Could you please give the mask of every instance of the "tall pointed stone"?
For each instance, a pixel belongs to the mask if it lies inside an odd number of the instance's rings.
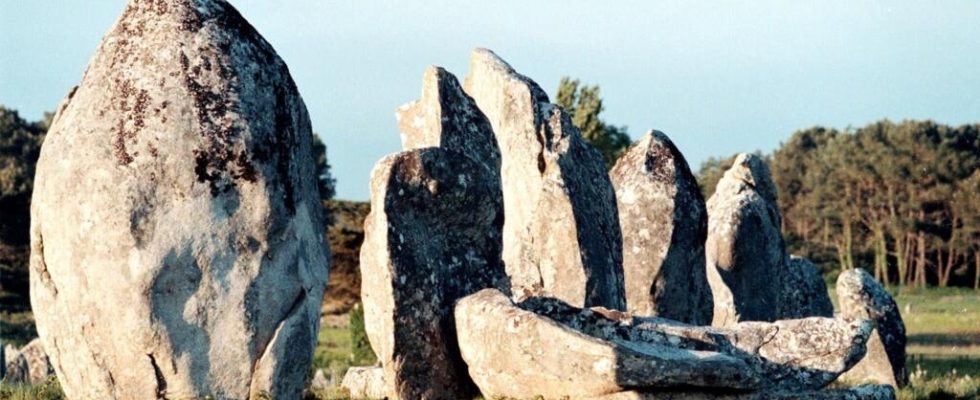
[[[610,177],[615,188],[620,222],[623,234],[623,261],[627,306],[627,310],[638,316],[658,316],[698,325],[710,324],[713,304],[704,269],[705,261],[704,243],[707,233],[707,210],[696,180],[683,156],[668,137],[660,131],[650,131],[620,156],[610,173]]]
[[[318,331],[319,307],[328,273],[329,254],[323,238],[323,220],[311,153],[312,134],[308,114],[286,66],[270,45],[224,0],[131,0],[96,52],[80,84],[58,109],[39,158],[32,208],[31,247],[31,297],[38,330],[67,397],[77,399],[217,398],[240,399],[267,394],[275,398],[300,398]]]
[[[776,201],[776,189],[764,160],[755,155],[742,153],[737,156],[732,167],[725,173],[707,204],[709,220],[706,247],[707,274],[714,301],[713,326],[726,326],[742,321],[774,321],[778,316],[782,282],[786,282],[785,271],[788,258],[780,232],[781,218]]]
[[[460,356],[456,338],[452,307],[459,298],[489,287],[509,288],[501,259],[503,214],[499,174],[499,155],[489,123],[459,86],[455,77],[440,68],[432,67],[424,73],[422,99],[400,108],[397,114],[406,151],[382,159],[375,167],[371,183],[371,211],[365,223],[365,241],[361,249],[362,299],[364,303],[366,332],[382,366],[382,373],[364,370],[350,370],[350,386],[365,394],[384,391],[389,398],[414,399],[450,399],[471,397],[475,390]]]
[[[471,56],[470,69],[464,88],[490,121],[501,153],[501,178],[505,215],[503,233],[504,246],[503,257],[515,294],[521,296],[533,294],[557,297],[576,305],[599,305],[621,310],[625,306],[622,263],[622,242],[613,190],[600,155],[585,142],[564,111],[550,103],[546,94],[535,82],[520,74],[491,51],[478,48]]]
[[[851,370],[841,378],[846,381],[869,382],[890,385],[897,388],[904,387],[908,382],[908,372],[906,366],[906,348],[907,340],[905,326],[898,307],[891,295],[886,291],[882,285],[863,269],[852,269],[843,272],[839,275],[836,285],[836,290],[841,316],[854,319],[871,319],[874,323],[875,329],[869,341],[867,355]]]

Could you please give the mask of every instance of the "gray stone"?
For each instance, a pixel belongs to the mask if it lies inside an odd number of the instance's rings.
[[[529,398],[540,395],[549,398],[573,397],[578,398],[598,397],[631,390],[657,390],[683,388],[700,388],[716,392],[753,391],[803,391],[822,388],[859,360],[872,327],[870,322],[817,318],[771,323],[742,323],[730,329],[695,327],[660,318],[632,318],[626,313],[602,308],[580,309],[551,298],[530,298],[516,305],[500,292],[488,289],[459,300],[455,310],[460,349],[472,377],[485,397]]]
[[[623,264],[627,305],[627,310],[636,316],[659,316],[698,325],[710,324],[713,304],[704,269],[705,261],[704,243],[707,233],[707,213],[704,201],[696,180],[683,156],[668,137],[660,131],[650,131],[620,156],[610,174],[616,193],[620,223],[623,234]]]
[[[707,275],[714,301],[713,326],[728,326],[741,321],[774,321],[778,316],[782,282],[786,282],[786,266],[788,258],[780,232],[781,218],[776,201],[776,190],[765,162],[757,156],[743,153],[737,156],[732,167],[725,173],[707,204],[709,220],[706,245]]]
[[[778,315],[778,319],[792,319],[818,316],[825,317],[832,317],[834,310],[824,279],[815,265],[809,260],[803,257],[791,256],[785,271],[786,282],[782,284]]]
[[[315,373],[310,383],[310,389],[315,390],[326,390],[331,387],[330,382],[326,377],[325,371],[321,368],[318,368]]]
[[[475,393],[456,345],[452,308],[457,299],[487,287],[508,287],[501,259],[502,208],[499,187],[492,185],[481,164],[461,153],[439,148],[425,148],[400,153],[383,158],[375,167],[371,181],[371,212],[365,221],[365,240],[361,249],[362,298],[364,306],[366,333],[383,367],[388,397],[408,399],[425,398],[461,398]]]
[[[891,295],[872,276],[862,269],[845,270],[839,275],[836,285],[836,290],[841,316],[847,318],[872,320],[875,324],[875,329],[868,343],[868,351],[864,359],[841,379],[845,381],[878,383],[893,386],[897,388],[904,387],[908,382],[908,373],[905,362],[907,340],[905,326],[898,307]]]
[[[31,295],[38,331],[67,397],[81,399],[193,398],[242,399],[265,393],[275,398],[299,398],[304,388],[318,329],[319,307],[328,273],[329,253],[324,241],[322,212],[311,152],[312,133],[308,114],[286,66],[273,49],[231,5],[221,0],[132,0],[100,45],[79,85],[58,109],[38,161],[31,220]]]
[[[550,103],[544,91],[530,79],[518,73],[490,50],[478,49],[471,55],[469,75],[464,84],[465,89],[490,121],[501,153],[501,181],[504,201],[503,258],[515,295],[541,295],[558,297],[575,305],[598,306],[620,309],[625,307],[622,264],[622,243],[614,192],[601,156],[583,140],[564,111]]]
[[[381,367],[351,367],[346,373],[342,382],[342,387],[347,390],[349,398],[358,399],[382,399],[387,397],[387,387],[384,372]]]

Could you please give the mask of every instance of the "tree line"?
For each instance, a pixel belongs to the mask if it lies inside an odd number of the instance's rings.
[[[899,123],[883,120],[860,128],[840,130],[818,127],[798,131],[766,157],[779,190],[778,205],[783,214],[782,231],[789,251],[814,259],[826,272],[834,275],[842,269],[865,268],[886,284],[914,287],[959,285],[980,289],[980,123],[953,127],[930,121],[906,121]],[[730,157],[709,159],[701,165],[699,179],[706,197],[710,195],[715,185],[732,161]]]

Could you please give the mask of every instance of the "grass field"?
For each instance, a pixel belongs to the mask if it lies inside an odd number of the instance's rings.
[[[920,290],[893,291],[903,315],[909,339],[908,349],[908,367],[912,374],[910,385],[899,391],[898,396],[901,400],[980,399],[980,292],[962,289],[930,289]],[[346,316],[325,317],[314,359],[314,369],[323,369],[332,389],[310,393],[308,400],[335,400],[346,399],[339,385],[345,371],[352,365],[370,364],[373,360],[355,359],[351,350],[351,336]],[[61,399],[56,381],[42,386],[0,389],[0,399],[32,400],[37,399]]]

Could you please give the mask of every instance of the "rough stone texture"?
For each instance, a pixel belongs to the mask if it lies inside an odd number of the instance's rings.
[[[499,186],[500,164],[500,153],[490,123],[474,102],[463,90],[455,76],[440,67],[430,66],[424,73],[422,87],[422,95],[420,99],[402,106],[395,112],[401,134],[403,150],[431,147],[437,147],[462,153],[485,166],[487,170],[486,175],[495,179],[495,184]]]
[[[842,272],[839,276],[836,285],[836,289],[841,316],[845,318],[862,319],[871,319],[875,324],[875,329],[868,343],[868,351],[864,359],[841,379],[846,381],[879,383],[903,388],[908,382],[908,373],[905,362],[907,337],[905,327],[899,309],[891,295],[869,274],[862,269],[853,269]]]
[[[39,333],[67,397],[75,399],[226,398],[244,399],[266,392],[274,398],[300,398],[317,336],[319,311],[329,262],[311,152],[311,128],[306,109],[282,59],[230,4],[221,0],[132,0],[103,40],[80,84],[58,109],[39,158],[32,205],[31,250],[31,298]]]
[[[379,367],[351,367],[346,373],[342,382],[342,387],[347,390],[350,398],[357,399],[379,399],[386,398],[387,394],[387,388],[385,381],[383,369]]]
[[[723,394],[700,392],[668,392],[646,393],[632,391],[594,398],[590,400],[894,400],[896,396],[893,388],[886,385],[863,385],[855,387],[800,392],[786,391],[781,392],[776,391],[734,394]]]
[[[781,218],[776,202],[776,191],[768,168],[762,159],[755,155],[742,153],[738,155],[733,165],[718,183],[716,190],[707,203],[709,219],[706,245],[707,275],[714,301],[713,326],[728,326],[741,321],[774,321],[778,316],[782,282],[786,282],[785,273],[788,258],[780,232]]]
[[[2,383],[9,384],[21,384],[30,381],[30,367],[26,358],[12,346],[8,344],[5,348],[5,357],[3,361],[5,372]]]
[[[487,287],[508,287],[501,257],[502,202],[498,186],[492,185],[481,164],[461,153],[439,148],[427,148],[404,152],[383,158],[375,167],[371,181],[371,212],[365,221],[365,240],[361,250],[362,299],[364,304],[366,333],[382,365],[389,398],[417,399],[463,398],[475,392],[458,351],[452,308],[457,299]]]
[[[44,350],[43,345],[40,339],[34,339],[19,350],[19,356],[25,359],[27,363],[29,371],[28,376],[28,381],[32,384],[41,384],[54,374],[53,368]]]
[[[603,396],[623,391],[698,387],[717,392],[755,390],[812,390],[825,386],[861,358],[872,323],[818,318],[770,323],[743,323],[729,329],[695,327],[660,318],[631,318],[628,314],[602,308],[578,309],[556,299],[529,298],[517,306],[499,291],[488,289],[460,300],[455,309],[460,348],[471,375],[485,397],[529,398],[540,395],[546,398]]]
[[[627,310],[636,316],[659,316],[697,325],[710,324],[713,304],[704,269],[705,261],[704,243],[707,233],[707,211],[696,180],[683,156],[668,137],[660,131],[650,131],[623,153],[609,174],[615,189],[623,240],[623,263]]]
[[[786,266],[785,277],[787,281],[782,284],[779,305],[778,319],[792,319],[818,316],[825,317],[833,317],[834,309],[829,296],[826,284],[818,268],[809,260],[803,257],[791,256]]]
[[[478,49],[471,55],[470,72],[464,84],[465,89],[490,121],[501,153],[501,179],[506,217],[503,229],[503,258],[515,294],[554,296],[579,306],[603,306],[616,309],[625,308],[622,263],[622,243],[614,192],[601,156],[583,140],[565,112],[550,103],[546,94],[535,82],[520,74],[489,50]]]

